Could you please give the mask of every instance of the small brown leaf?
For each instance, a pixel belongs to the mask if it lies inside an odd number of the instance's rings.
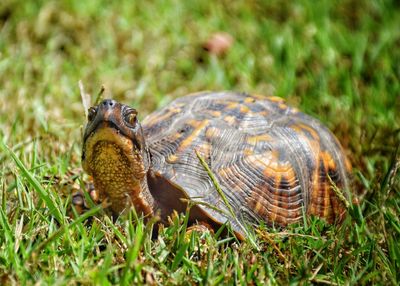
[[[208,40],[203,44],[203,49],[209,53],[218,56],[220,56],[226,53],[231,47],[234,41],[233,37],[230,34],[222,32],[219,32],[212,34]]]

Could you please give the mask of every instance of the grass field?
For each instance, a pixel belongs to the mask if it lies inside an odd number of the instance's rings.
[[[233,1],[33,1],[3,0],[0,4],[0,275],[0,285],[70,285],[113,284],[206,285],[229,284],[252,285],[311,284],[344,285],[363,284],[399,285],[400,281],[400,159],[400,4],[396,1],[295,1]],[[233,90],[280,96],[299,109],[320,119],[337,135],[352,162],[354,179],[352,190],[359,202],[350,206],[349,215],[341,226],[332,226],[310,217],[305,223],[282,230],[260,228],[252,243],[205,233],[185,237],[185,217],[174,218],[170,226],[163,229],[157,239],[151,239],[151,224],[146,225],[132,214],[113,222],[97,208],[75,220],[68,217],[69,193],[85,186],[85,178],[80,165],[81,129],[85,119],[78,86],[79,79],[83,81],[87,91],[94,95],[105,85],[106,95],[139,108],[141,118],[174,98],[199,90]],[[218,57],[202,50],[202,45],[214,32],[227,31],[235,41],[224,56]],[[95,213],[91,223],[84,218]]]

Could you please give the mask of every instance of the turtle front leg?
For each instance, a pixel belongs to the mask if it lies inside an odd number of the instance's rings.
[[[90,204],[86,201],[85,191],[80,190],[72,194],[72,202],[71,200],[72,205],[75,209],[77,214],[79,215],[84,213],[85,212],[90,209]],[[87,193],[92,201],[94,205],[102,204],[99,198],[98,192],[95,190],[93,182],[89,182],[87,185]]]
[[[191,233],[193,232],[197,232],[200,234],[209,232],[208,233],[214,234],[214,230],[211,225],[205,222],[198,222],[192,225],[187,228],[185,236],[190,237]]]

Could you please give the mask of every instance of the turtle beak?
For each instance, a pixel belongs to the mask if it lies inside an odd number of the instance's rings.
[[[98,105],[89,109],[89,113],[88,122],[86,126],[83,141],[84,143],[90,135],[103,123],[104,123],[115,129],[119,130],[123,124],[121,114],[121,104],[111,99],[104,100]]]
[[[111,99],[106,99],[96,106],[89,108],[88,120],[83,137],[82,160],[84,160],[86,155],[86,144],[90,138],[92,138],[99,131],[107,129],[114,130],[112,133],[109,133],[111,137],[95,137],[99,140],[114,141],[118,137],[129,139],[133,145],[132,152],[147,152],[145,146],[143,132],[140,124],[137,120],[137,112],[135,109]]]

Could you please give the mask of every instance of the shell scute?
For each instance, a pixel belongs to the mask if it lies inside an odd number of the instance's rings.
[[[223,222],[230,221],[235,230],[240,231],[241,227],[236,218],[246,218],[251,221],[264,220],[269,224],[285,225],[301,220],[304,213],[323,217],[332,222],[343,216],[344,208],[332,189],[331,180],[341,189],[348,189],[348,173],[351,168],[336,138],[318,121],[289,106],[281,98],[254,96],[229,92],[221,93],[203,93],[177,99],[165,108],[147,117],[143,123],[144,134],[153,157],[153,168],[167,179],[180,186],[189,196],[203,203],[202,208],[216,221]],[[196,149],[204,158],[215,176],[224,194],[235,213],[235,218],[228,216],[229,210],[215,189],[211,180],[195,154]],[[214,206],[209,208],[206,204]]]

